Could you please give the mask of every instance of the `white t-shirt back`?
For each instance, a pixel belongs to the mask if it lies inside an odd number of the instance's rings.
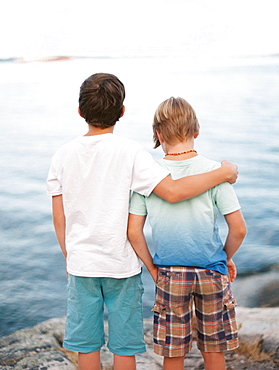
[[[67,271],[74,276],[123,278],[135,275],[141,271],[141,264],[127,238],[127,225],[130,190],[148,196],[159,182],[170,173],[153,160],[152,156],[140,146],[137,142],[111,134],[79,137],[61,147],[53,157],[47,180],[47,193],[53,196],[62,194],[66,224]]]

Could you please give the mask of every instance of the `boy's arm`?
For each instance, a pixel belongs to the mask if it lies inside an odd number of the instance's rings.
[[[240,210],[233,212],[224,216],[228,227],[228,234],[225,242],[224,249],[227,255],[228,266],[231,279],[233,281],[236,276],[236,269],[232,260],[231,260],[233,256],[236,252],[240,246],[246,235],[246,226],[245,221],[242,214]]]
[[[236,266],[232,259],[231,259],[227,261],[228,274],[231,282],[233,282],[235,279],[237,275],[237,271]]]
[[[246,235],[246,225],[244,219],[240,210],[239,210],[226,215],[225,214],[225,219],[228,226],[228,234],[225,242],[224,249],[227,255],[227,259],[230,260],[236,252],[237,251]]]
[[[142,261],[148,270],[152,277],[155,283],[156,282],[158,270],[156,266],[153,264],[153,260],[148,248],[145,237],[143,231],[144,224],[147,216],[143,216],[135,215],[130,213],[128,221],[128,229],[127,234],[133,248],[138,256]]]
[[[227,161],[222,161],[222,167],[212,171],[202,174],[184,177],[177,180],[173,180],[168,176],[161,181],[154,189],[153,191],[155,194],[171,203],[178,202],[187,199],[189,199],[203,193],[211,188],[224,182],[228,182],[233,183],[236,181],[238,173],[238,167],[235,165]]]
[[[66,259],[67,254],[65,240],[65,234],[66,224],[63,204],[62,195],[57,195],[59,196],[52,196],[52,208],[53,222],[56,235],[59,244],[63,254]]]

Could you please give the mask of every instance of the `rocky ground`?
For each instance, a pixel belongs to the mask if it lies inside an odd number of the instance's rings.
[[[76,353],[65,351],[62,346],[65,318],[52,319],[39,324],[31,328],[23,329],[5,337],[0,338],[0,369],[7,370],[76,370],[77,358]],[[238,307],[237,313],[239,328],[239,335],[241,344],[239,350],[231,354],[226,355],[228,370],[264,370],[279,369],[279,308],[246,308]],[[145,321],[145,338],[147,345],[147,351],[144,355],[137,356],[137,370],[156,370],[162,369],[162,358],[153,353],[152,338],[152,322],[150,318]],[[203,369],[203,361],[201,355],[194,344],[193,350],[186,357],[184,370],[190,370]],[[112,356],[105,346],[101,352],[102,366],[102,370],[108,370],[112,369]]]

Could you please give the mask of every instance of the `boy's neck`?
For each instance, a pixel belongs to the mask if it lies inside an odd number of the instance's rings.
[[[180,142],[176,144],[169,144],[165,142],[162,145],[165,155],[164,159],[168,160],[179,161],[189,159],[198,155],[194,148],[194,140],[187,140],[189,141]]]
[[[107,128],[103,129],[99,127],[91,126],[93,125],[88,125],[88,132],[83,136],[89,136],[100,135],[104,134],[113,133],[114,129],[114,126],[111,126]]]

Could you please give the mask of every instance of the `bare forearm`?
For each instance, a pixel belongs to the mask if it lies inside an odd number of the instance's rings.
[[[188,190],[189,194],[187,195],[191,198],[201,194],[210,189],[218,185],[231,179],[231,171],[229,167],[225,166],[209,172],[176,180],[178,182],[184,182],[184,186],[189,188]],[[176,187],[182,188],[181,183]],[[183,192],[180,196],[181,197],[183,196]]]
[[[177,180],[173,180],[169,177],[163,179],[155,188],[153,192],[162,198],[172,203],[192,198],[198,195],[203,193],[213,187],[219,184],[227,181],[231,182],[235,182],[237,176],[236,171],[234,176],[233,173],[232,167],[228,166],[224,166],[220,168],[203,174],[202,174],[185,177]]]
[[[62,252],[65,258],[67,257],[66,245],[65,240],[65,222],[64,224],[60,222],[58,223],[54,221],[54,225],[56,236]]]
[[[230,260],[234,255],[237,251],[241,245],[242,242],[244,238],[244,236],[240,234],[237,234],[229,233],[226,240],[224,248],[225,253],[226,251],[227,256],[227,260]]]
[[[145,220],[145,217],[130,214],[129,218],[127,235],[135,252],[144,264],[151,275],[154,281],[156,281],[157,275],[157,267],[153,264],[153,260],[151,255],[143,232],[143,228]]]
[[[153,263],[153,259],[149,251],[147,244],[143,235],[139,236],[138,234],[135,238],[131,233],[128,233],[128,237],[135,252],[144,264],[151,275],[153,275],[152,274],[156,268]]]
[[[65,259],[67,255],[65,237],[66,223],[63,204],[62,195],[58,195],[60,196],[56,196],[52,197],[52,207],[53,223],[57,239]]]
[[[246,235],[246,224],[242,214],[240,210],[239,210],[229,214],[225,215],[225,219],[227,223],[229,231],[225,242],[224,249],[227,255],[227,260],[230,260],[239,248],[244,239]]]

